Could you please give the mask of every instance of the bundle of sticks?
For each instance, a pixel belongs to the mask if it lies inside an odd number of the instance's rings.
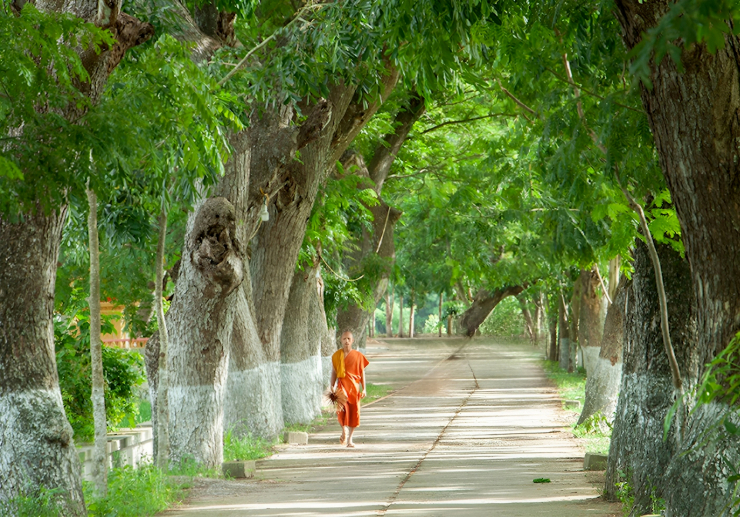
[[[347,401],[347,396],[344,390],[340,385],[335,387],[330,387],[324,394],[325,401],[325,405],[329,406],[334,412],[340,412],[344,410],[344,406]]]

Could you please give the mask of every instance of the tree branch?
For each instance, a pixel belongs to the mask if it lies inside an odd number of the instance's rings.
[[[508,113],[496,113],[483,116],[469,118],[467,119],[447,121],[439,124],[423,131],[419,134],[425,134],[430,132],[441,128],[448,125],[463,124],[479,120],[497,117],[515,117],[519,115]]]

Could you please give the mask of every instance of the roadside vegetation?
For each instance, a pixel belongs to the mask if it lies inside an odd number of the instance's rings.
[[[553,381],[556,385],[560,396],[563,401],[563,409],[572,417],[570,425],[574,436],[582,441],[587,452],[597,454],[608,455],[611,436],[611,427],[607,422],[606,417],[600,413],[595,414],[580,425],[576,425],[585,400],[586,373],[584,368],[579,368],[575,371],[570,373],[560,367],[556,361],[543,361],[543,367],[549,379]],[[578,401],[578,406],[565,401]]]

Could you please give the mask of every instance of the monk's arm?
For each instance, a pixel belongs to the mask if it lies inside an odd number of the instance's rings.
[[[365,371],[363,367],[362,372],[362,397],[363,399],[366,395],[366,384]]]
[[[330,384],[331,388],[334,388],[337,377],[336,370],[332,367],[331,379]],[[364,382],[364,377],[363,380]]]

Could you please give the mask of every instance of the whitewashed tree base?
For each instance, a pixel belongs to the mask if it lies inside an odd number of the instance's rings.
[[[281,363],[282,400],[283,418],[286,425],[297,423],[309,423],[321,413],[321,379],[323,374],[322,367],[322,360],[320,356],[316,355],[296,363]]]
[[[266,438],[275,438],[281,432],[284,426],[281,401],[282,397],[280,362],[266,362],[255,368],[244,370],[230,370],[227,383],[229,394],[225,402],[224,411],[224,425],[226,430],[232,430],[238,437],[250,433],[255,436]],[[246,415],[245,419],[235,419],[233,415]]]

